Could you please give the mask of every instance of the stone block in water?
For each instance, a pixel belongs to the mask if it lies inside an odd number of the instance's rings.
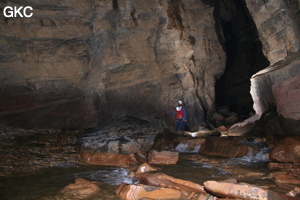
[[[176,164],[178,162],[179,158],[179,152],[175,151],[163,151],[151,150],[149,153],[149,163],[152,164]]]

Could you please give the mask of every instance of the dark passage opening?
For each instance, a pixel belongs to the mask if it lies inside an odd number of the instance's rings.
[[[112,3],[113,10],[118,10],[119,8],[118,0],[113,0]]]
[[[247,115],[253,111],[253,101],[250,92],[250,80],[251,76],[262,69],[266,68],[269,64],[269,62],[264,55],[262,51],[262,45],[259,39],[257,30],[252,18],[245,4],[244,0],[216,0],[215,17],[223,31],[224,37],[223,46],[227,56],[226,67],[224,74],[216,80],[215,92],[216,96],[216,108],[224,106],[228,106],[231,112],[235,112],[240,115]]]

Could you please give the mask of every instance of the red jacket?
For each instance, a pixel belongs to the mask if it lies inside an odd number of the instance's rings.
[[[176,107],[176,108],[174,112],[175,117],[176,115],[176,119],[182,119],[186,120],[186,111],[184,107],[180,106]]]

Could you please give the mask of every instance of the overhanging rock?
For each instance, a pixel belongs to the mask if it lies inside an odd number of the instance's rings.
[[[298,135],[300,128],[300,60],[300,52],[287,56],[286,60],[277,63],[263,70],[252,76],[251,81],[251,93],[254,103],[254,108],[257,114],[261,114],[266,111],[272,106],[276,105],[278,114],[282,117],[281,123],[282,127],[287,135]]]

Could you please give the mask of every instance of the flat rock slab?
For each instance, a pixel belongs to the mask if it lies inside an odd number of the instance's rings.
[[[163,151],[151,150],[149,153],[149,163],[152,164],[176,164],[178,162],[179,158],[179,152],[173,151]]]
[[[294,197],[290,197],[283,194],[280,194],[267,189],[263,189],[249,184],[239,184],[222,182],[212,181],[207,181],[203,183],[206,190],[211,192],[216,195],[222,197],[230,198],[249,199],[270,200],[268,199],[285,200],[296,200],[296,198]]]
[[[290,162],[299,163],[300,161],[300,137],[298,136],[294,136],[296,137],[286,137],[281,140],[272,150],[269,154],[269,158],[276,161],[283,162]]]
[[[80,156],[82,160],[83,161],[88,164],[92,165],[107,166],[114,166],[125,167],[138,163],[133,154],[125,154],[105,153],[95,153],[88,151],[80,151]]]
[[[206,193],[203,186],[193,182],[175,178],[167,175],[163,173],[140,173],[136,175],[137,180],[142,184],[161,187],[172,188],[179,190],[182,192],[188,192],[201,193],[206,194]]]
[[[218,156],[230,158],[241,157],[248,155],[248,156],[253,154],[254,150],[252,147],[226,138],[214,137],[208,137],[204,143],[201,146],[199,153],[206,155],[214,156]]]
[[[153,128],[148,122],[140,120],[132,119],[127,119],[120,122],[113,124],[98,131],[86,134],[80,137],[78,143],[81,150],[89,151],[93,152],[102,153],[129,154],[135,153],[140,151],[142,152],[146,152],[150,150],[154,143],[156,136],[160,133],[158,129]]]
[[[178,190],[171,188],[162,188],[154,186],[140,185],[142,184],[136,185],[128,185],[124,183],[122,183],[119,188],[115,191],[116,195],[122,199],[130,200],[143,199],[179,199],[181,196],[181,192]]]

